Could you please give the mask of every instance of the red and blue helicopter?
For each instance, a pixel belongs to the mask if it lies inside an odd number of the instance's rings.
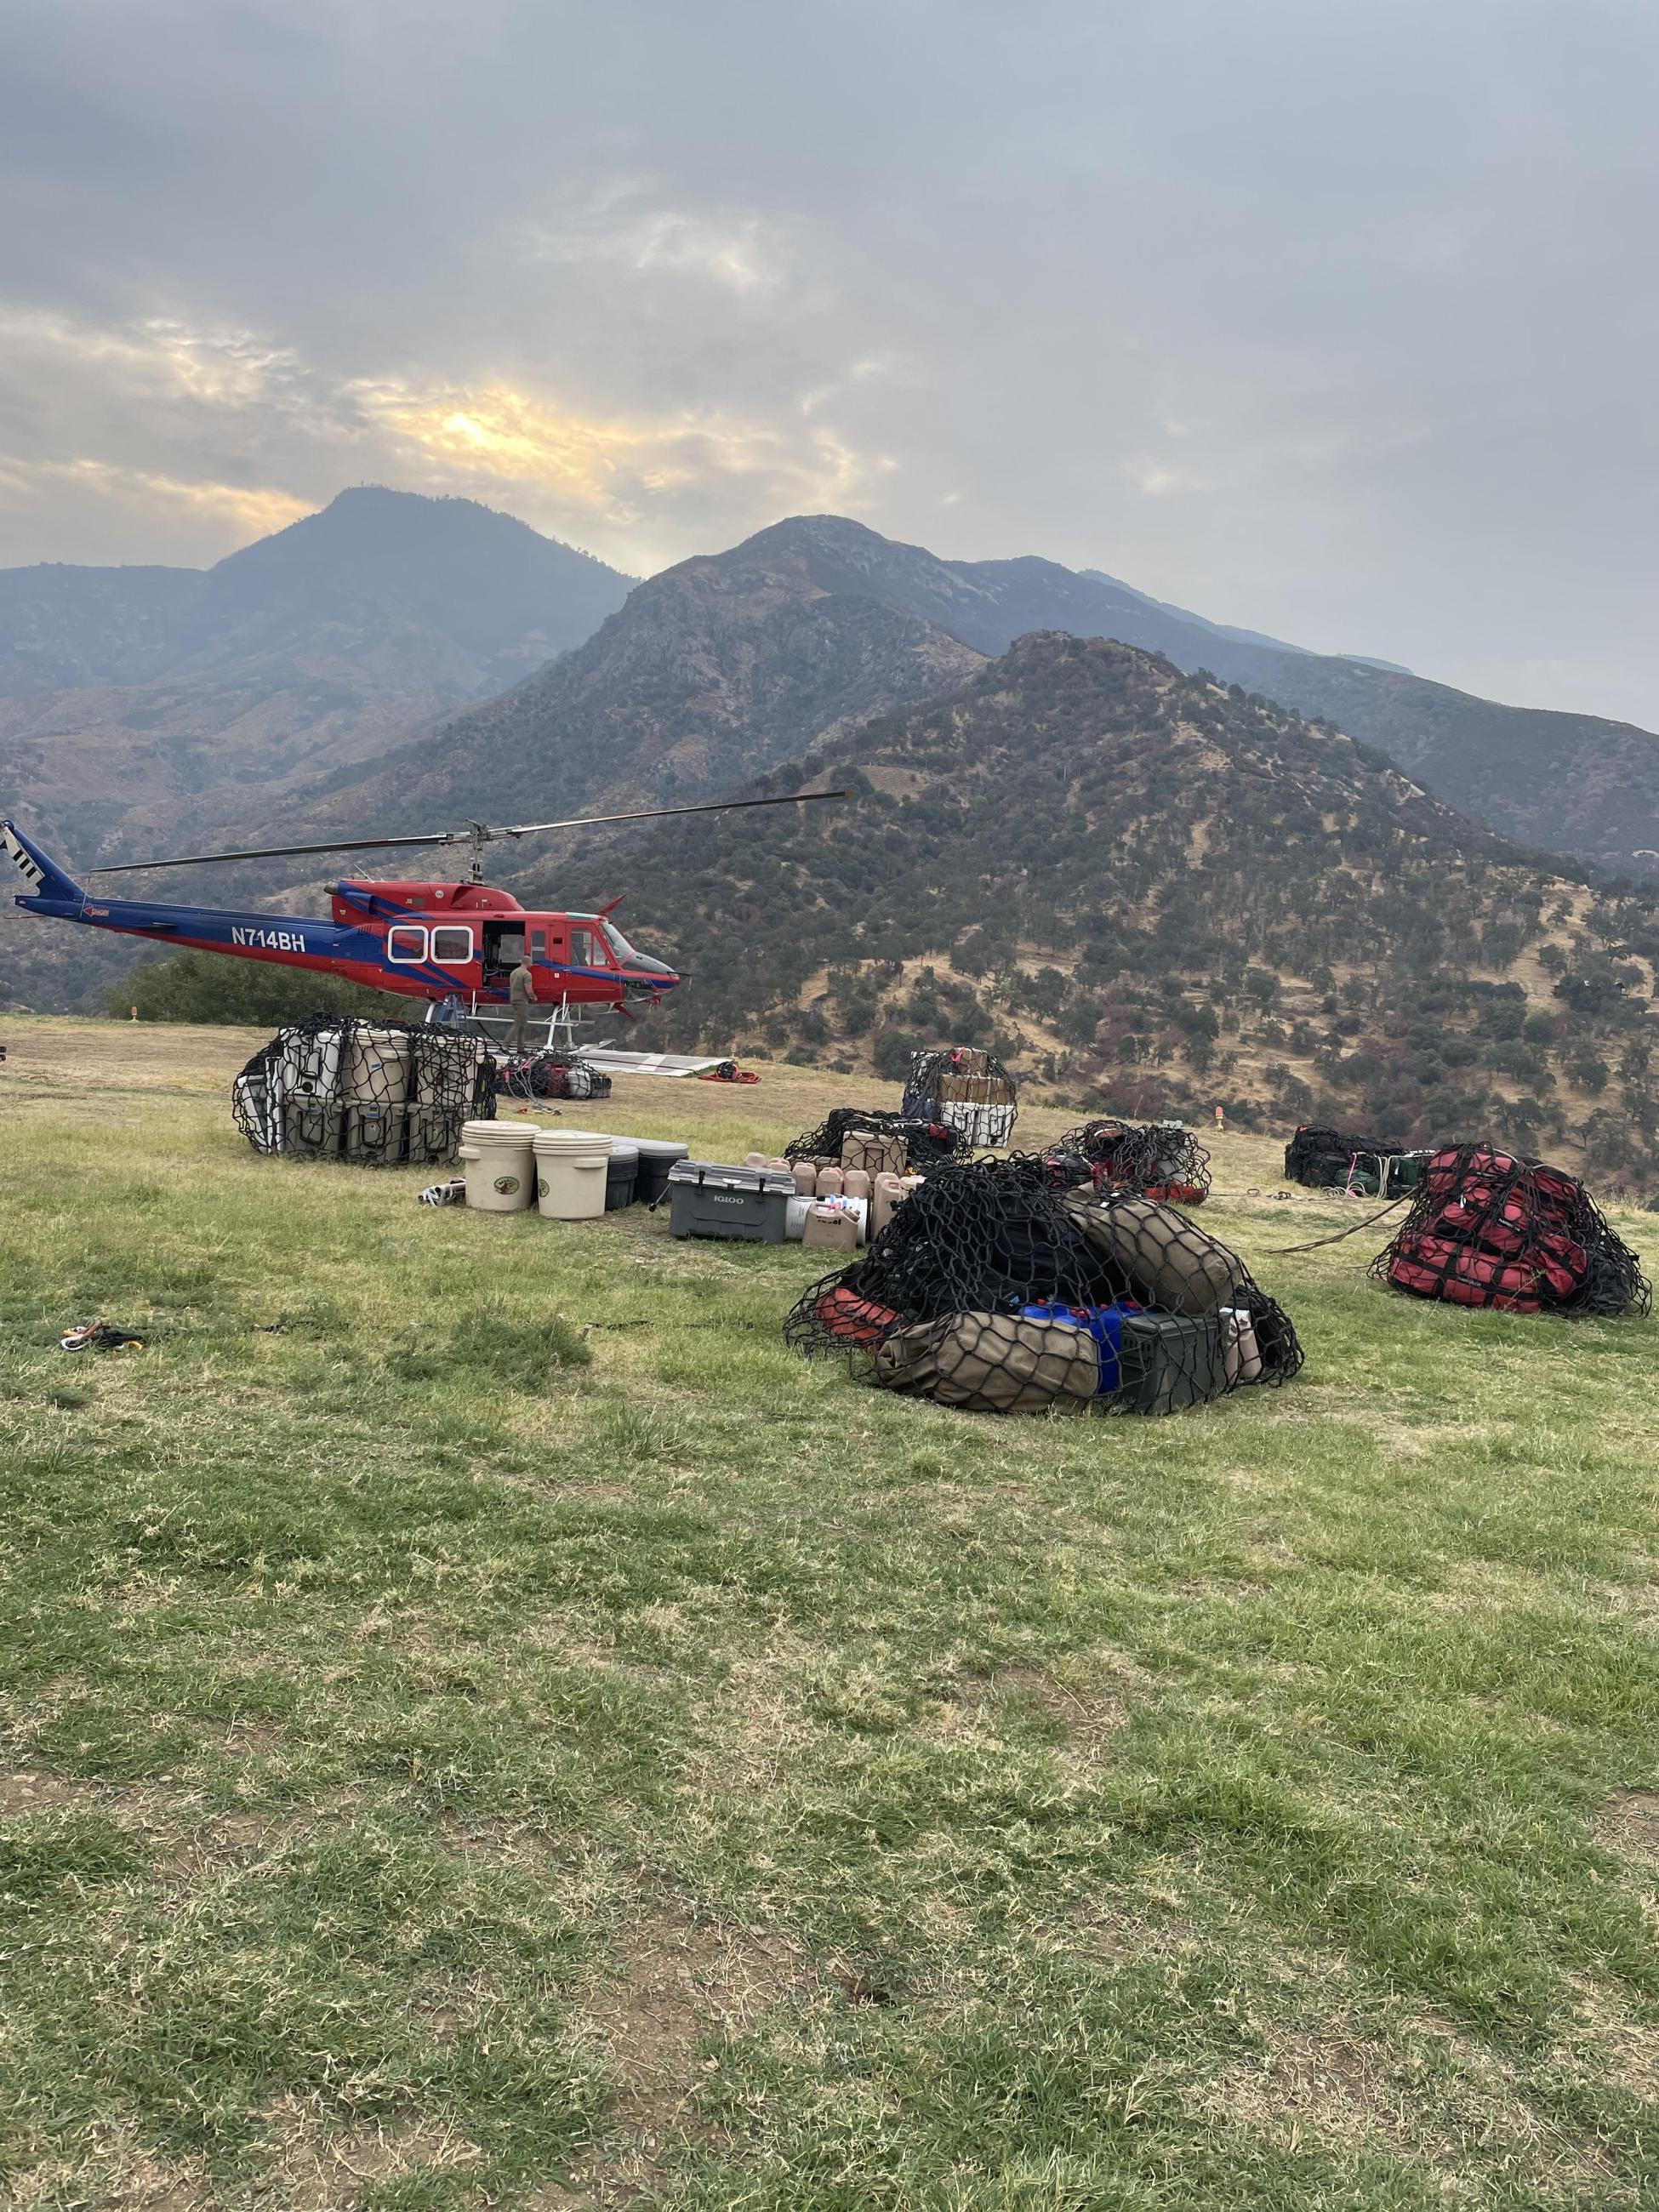
[[[846,798],[844,790],[741,799],[531,824],[470,824],[466,830],[173,857],[96,869],[98,874],[392,848],[469,847],[469,876],[453,881],[342,879],[329,885],[331,919],[94,897],[12,821],[0,821],[5,848],[27,886],[14,902],[30,915],[144,938],[171,949],[188,947],[333,975],[373,988],[434,1002],[505,1003],[511,969],[528,958],[540,1004],[552,1007],[610,1009],[633,1016],[657,1003],[683,980],[669,965],[635,949],[611,918],[619,899],[592,913],[526,909],[514,896],[482,880],[484,847],[544,832]]]

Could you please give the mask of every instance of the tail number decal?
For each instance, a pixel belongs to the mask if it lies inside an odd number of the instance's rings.
[[[301,933],[248,927],[233,927],[229,931],[230,943],[234,945],[303,954],[307,950],[305,939]]]

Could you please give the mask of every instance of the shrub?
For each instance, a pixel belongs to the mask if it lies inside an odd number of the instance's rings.
[[[136,1005],[139,1020],[276,1027],[316,1013],[418,1017],[419,1005],[411,1000],[366,988],[328,975],[187,949],[161,959],[143,962],[127,980],[109,988],[105,1002],[107,1013],[121,1018]]]

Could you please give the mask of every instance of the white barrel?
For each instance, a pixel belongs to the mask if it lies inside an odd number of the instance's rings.
[[[1222,1346],[1224,1377],[1229,1386],[1259,1382],[1264,1370],[1253,1318],[1247,1307],[1220,1308],[1218,1316],[1222,1327]]]
[[[538,1131],[534,1123],[471,1120],[464,1124],[459,1157],[464,1166],[468,1207],[501,1212],[522,1210],[532,1202],[536,1175],[532,1148]]]
[[[590,1219],[604,1215],[611,1139],[605,1133],[562,1128],[539,1130],[533,1138],[537,1206],[543,1217],[564,1220]]]

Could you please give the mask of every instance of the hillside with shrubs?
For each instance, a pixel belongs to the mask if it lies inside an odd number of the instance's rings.
[[[677,999],[629,1042],[756,1053],[898,1075],[915,1044],[956,1041],[991,1044],[1041,1090],[1082,1109],[1229,1119],[1267,1129],[1316,1118],[1414,1141],[1477,1134],[1578,1158],[1613,1184],[1643,1190],[1659,1180],[1659,1076],[1654,1066],[1659,912],[1651,898],[1597,890],[1551,859],[1488,834],[1431,797],[1380,753],[1243,690],[1118,642],[1048,632],[1023,638],[948,698],[873,720],[758,787],[789,788],[802,776],[854,788],[849,805],[719,818],[629,839],[612,833],[519,883],[521,896],[608,896],[626,887],[629,929],[692,971]]]

